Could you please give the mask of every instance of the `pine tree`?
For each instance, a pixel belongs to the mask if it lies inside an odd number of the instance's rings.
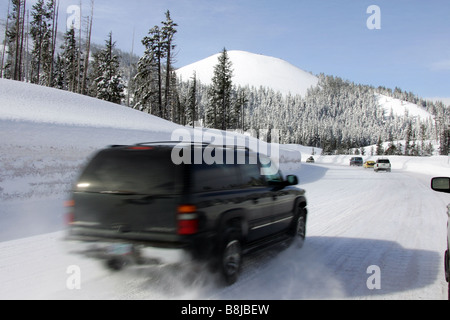
[[[154,58],[154,63],[156,67],[156,72],[157,98],[158,116],[165,119],[165,110],[163,109],[162,96],[162,60],[165,55],[163,45],[161,41],[161,31],[159,26],[154,26],[149,32],[149,36],[144,38],[143,43],[146,47],[149,47],[151,51]]]
[[[64,59],[61,54],[57,54],[54,70],[54,81],[53,86],[58,89],[63,90],[67,90],[66,76],[65,71],[66,70],[65,66]]]
[[[161,22],[163,25],[161,29],[161,39],[162,49],[166,58],[165,75],[164,103],[164,111],[165,109],[167,114],[170,108],[172,110],[171,119],[174,122],[176,117],[175,112],[176,108],[170,105],[170,101],[169,97],[170,93],[174,89],[171,85],[171,75],[173,72],[172,63],[173,65],[173,50],[177,47],[173,44],[174,36],[178,30],[175,29],[178,25],[174,23],[170,16],[170,12],[171,11],[167,10],[166,15],[166,21]],[[169,116],[166,114],[166,118]]]
[[[379,156],[384,154],[383,142],[381,138],[382,137],[379,137],[376,147],[376,155],[378,155]]]
[[[231,104],[232,82],[232,63],[228,56],[227,50],[224,48],[218,59],[218,63],[214,68],[214,74],[212,80],[212,85],[209,91],[209,104],[206,113],[206,126],[208,127],[225,130],[230,124]]]
[[[59,81],[63,89],[73,92],[76,92],[78,85],[78,76],[80,67],[78,63],[78,59],[79,49],[76,42],[75,34],[75,30],[72,26],[65,34],[64,39],[64,44],[60,47],[63,51],[60,56],[60,64],[59,69],[61,69],[64,76],[63,83]]]
[[[120,65],[118,56],[114,52],[115,43],[112,38],[112,31],[107,38],[105,49],[100,51],[95,54],[94,58],[98,73],[95,76],[94,82],[96,87],[96,97],[100,99],[114,103],[120,104],[125,95],[124,94],[124,85],[119,70]]]
[[[450,155],[450,127],[443,129],[440,136],[440,154],[443,155]]]
[[[232,129],[240,129],[245,132],[245,120],[244,122],[245,110],[246,105],[248,102],[245,92],[241,87],[240,89],[234,90],[235,92],[234,107]]]
[[[195,126],[195,122],[198,120],[197,103],[197,84],[196,73],[194,72],[191,83],[190,82],[186,106],[187,104],[186,111],[186,120],[185,124],[189,125],[193,127]]]
[[[160,66],[159,61],[156,57],[155,50],[159,46],[154,42],[158,39],[147,36],[143,38],[142,43],[145,47],[144,55],[139,59],[137,67],[137,73],[133,80],[135,103],[134,108],[144,112],[156,115],[161,115],[161,106],[159,103],[160,97],[158,88],[160,83],[159,68]]]
[[[48,20],[50,15],[44,2],[44,0],[38,0],[32,8],[31,34],[34,44],[32,52],[32,62],[31,60],[32,71],[31,82],[37,84],[41,84],[41,76],[43,72],[43,65],[53,63],[49,59],[51,51],[51,41],[50,39],[51,35]]]
[[[412,125],[411,121],[408,121],[406,133],[405,142],[405,151],[404,155],[408,157],[411,153],[411,142],[413,133],[412,130]]]

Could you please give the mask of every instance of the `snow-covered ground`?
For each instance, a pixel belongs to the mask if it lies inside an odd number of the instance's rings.
[[[296,173],[307,192],[309,214],[307,243],[302,250],[275,248],[247,258],[239,282],[227,288],[218,286],[200,265],[167,265],[133,266],[119,273],[110,272],[98,261],[71,254],[64,240],[64,202],[75,178],[87,159],[98,149],[108,145],[170,139],[173,131],[182,127],[148,115],[97,100],[21,83],[0,80],[0,299],[275,299],[447,299],[447,285],[444,278],[443,255],[446,248],[446,206],[450,201],[449,195],[431,192],[429,184],[432,176],[450,176],[450,166],[448,157],[415,158],[391,157],[394,172],[376,174],[371,170],[349,167],[348,156],[316,156],[316,164],[304,164],[312,148],[289,146],[283,148],[281,166],[285,174]],[[369,290],[374,266],[378,272],[380,288]],[[80,288],[73,287],[72,276],[79,270]]]

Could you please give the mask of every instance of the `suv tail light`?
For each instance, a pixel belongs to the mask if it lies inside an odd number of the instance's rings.
[[[197,233],[199,228],[199,224],[197,210],[196,206],[190,205],[180,205],[178,208],[178,216],[177,214],[178,222],[178,235],[191,235]]]
[[[73,210],[75,205],[75,201],[73,200],[69,200],[64,203],[64,205],[67,211],[66,214],[66,225],[69,226],[74,223],[74,214]]]

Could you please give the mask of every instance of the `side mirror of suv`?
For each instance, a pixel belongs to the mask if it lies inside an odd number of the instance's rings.
[[[438,178],[434,178],[432,179],[431,188],[435,191],[439,192],[450,193],[450,178],[444,177],[440,177]]]
[[[297,176],[293,175],[288,175],[286,178],[286,180],[289,186],[290,185],[297,185],[299,184],[299,180]]]

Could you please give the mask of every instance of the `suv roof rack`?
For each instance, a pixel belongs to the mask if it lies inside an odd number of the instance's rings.
[[[152,142],[145,142],[136,144],[136,146],[152,145],[163,144],[180,144],[184,143],[189,144],[193,146],[197,145],[202,146],[209,146],[221,148],[229,148],[246,150],[251,151],[251,149],[245,146],[233,145],[228,145],[224,144],[224,145],[217,144],[213,144],[206,142],[198,142],[192,141],[194,142],[178,141],[156,141]]]

